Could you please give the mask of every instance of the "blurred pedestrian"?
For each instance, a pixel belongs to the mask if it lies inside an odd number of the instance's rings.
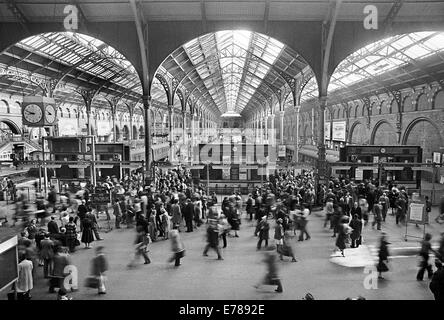
[[[284,221],[280,218],[278,218],[276,222],[275,228],[274,231],[274,238],[276,246],[276,249],[280,256],[280,259],[283,260],[282,252],[281,248],[283,244],[284,231],[283,228],[282,221]]]
[[[268,247],[264,254],[264,258],[263,262],[265,263],[267,270],[264,279],[258,284],[254,287],[258,288],[262,285],[276,285],[277,287],[275,290],[276,292],[281,293],[283,292],[282,282],[278,274],[278,267],[276,261],[276,257],[275,248],[272,247]]]
[[[148,246],[151,241],[150,237],[141,226],[137,226],[136,229],[137,234],[134,243],[134,251],[135,249],[134,257],[128,265],[129,269],[135,266],[137,261],[138,261],[141,255],[144,259],[144,264],[150,264],[151,262],[147,253],[148,251]]]
[[[26,253],[22,251],[19,253],[18,276],[18,278],[15,284],[15,290],[17,294],[17,300],[31,300],[31,291],[33,288],[33,263],[27,258]]]
[[[380,243],[378,257],[378,266],[377,264],[378,278],[380,279],[384,279],[382,275],[382,273],[388,271],[389,269],[387,265],[388,261],[389,254],[388,245],[391,244],[387,241],[387,237],[385,233],[382,233],[382,235],[380,239]]]
[[[431,265],[429,262],[429,255],[430,251],[434,252],[436,254],[438,253],[432,249],[431,243],[432,235],[428,233],[427,232],[423,241],[421,241],[421,247],[420,252],[419,254],[421,258],[420,267],[419,271],[418,271],[416,279],[419,281],[422,281],[424,276],[425,271],[427,270],[428,274],[428,278],[431,279],[433,275],[433,270]]]
[[[98,294],[106,294],[106,289],[105,285],[106,277],[106,272],[108,269],[108,262],[104,252],[104,247],[99,245],[96,249],[96,255],[93,259],[92,262],[92,275],[96,277],[98,282]]]
[[[210,248],[216,251],[218,258],[218,260],[223,260],[219,246],[219,231],[217,225],[218,224],[214,225],[214,223],[210,223],[208,227],[207,228],[207,244],[204,250],[203,255],[204,256],[208,256],[207,252]]]
[[[218,224],[219,234],[223,242],[223,248],[226,248],[227,246],[227,235],[230,229],[231,228],[229,223],[224,214],[221,214],[219,218]]]
[[[181,242],[179,231],[177,230],[177,226],[172,228],[174,229],[170,231],[170,235],[173,254],[174,255],[170,258],[169,262],[175,261],[175,266],[177,267],[181,265],[181,258],[183,258],[185,254],[185,247],[182,241]]]

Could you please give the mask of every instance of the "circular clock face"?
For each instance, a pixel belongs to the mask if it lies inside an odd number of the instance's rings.
[[[53,123],[55,122],[56,112],[55,107],[51,105],[47,105],[45,109],[45,118],[48,123]]]
[[[29,122],[30,123],[37,123],[40,121],[41,121],[43,115],[40,106],[39,106],[35,104],[28,104],[24,109],[23,113],[25,120]]]

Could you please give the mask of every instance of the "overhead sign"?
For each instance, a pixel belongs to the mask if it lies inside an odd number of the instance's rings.
[[[344,121],[341,121],[337,122],[333,122],[332,135],[332,140],[345,142],[346,140],[346,122]]]
[[[325,140],[331,140],[331,123],[329,122],[325,122],[324,125],[324,134]]]

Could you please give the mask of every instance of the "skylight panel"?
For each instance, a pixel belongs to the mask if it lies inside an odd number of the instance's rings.
[[[415,41],[406,35],[404,36],[390,44],[392,46],[399,50],[401,50],[413,44],[414,42]]]
[[[432,53],[434,53],[425,48],[418,44],[417,44],[402,52],[406,55],[414,59],[419,58],[421,58]]]
[[[440,51],[444,50],[444,34],[442,33],[439,34],[423,42],[423,45],[433,50]]]

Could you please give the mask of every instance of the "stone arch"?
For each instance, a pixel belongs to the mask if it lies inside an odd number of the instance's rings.
[[[340,106],[336,108],[336,119],[340,119],[342,114],[342,107]]]
[[[395,128],[386,120],[384,119],[377,122],[372,131],[370,139],[370,144],[375,145],[396,145],[397,143],[397,138]]]
[[[423,111],[431,109],[429,105],[428,99],[426,93],[421,93],[416,100],[416,110],[419,111]]]
[[[0,121],[0,123],[4,123],[9,129],[13,134],[21,134],[21,131],[19,126],[13,121],[9,119],[1,118]]]
[[[432,108],[435,109],[444,109],[444,90],[439,90],[434,94],[432,102]]]
[[[399,107],[397,102],[396,99],[392,99],[390,105],[390,112],[391,114],[395,114],[399,112]]]
[[[390,109],[388,103],[388,101],[387,100],[383,100],[380,105],[379,108],[380,106],[380,113],[378,113],[382,115],[385,114],[390,114]]]
[[[6,107],[6,113],[7,113],[9,114],[11,110],[10,111],[10,106],[8,102],[5,100],[4,99],[0,100],[0,101],[4,103]]]
[[[412,97],[409,94],[402,99],[402,112],[410,112],[415,111],[417,110],[416,103],[413,103]]]
[[[370,106],[371,114],[372,115],[380,115],[381,112],[380,107],[376,101],[373,101]]]
[[[63,110],[60,106],[58,109],[58,114],[60,118],[63,118],[64,117]]]
[[[359,121],[355,121],[357,122],[354,122],[350,129],[349,133],[349,137],[348,141],[352,144],[368,144],[368,139],[367,130],[365,125]]]
[[[418,145],[423,148],[423,161],[428,158],[432,158],[433,152],[439,152],[440,148],[444,146],[442,137],[440,133],[440,129],[438,125],[432,120],[426,117],[419,117],[412,121],[407,127],[404,133],[402,141],[402,145]]]
[[[356,113],[356,117],[358,118],[363,116],[364,112],[364,107],[363,105],[358,103],[357,106]]]

